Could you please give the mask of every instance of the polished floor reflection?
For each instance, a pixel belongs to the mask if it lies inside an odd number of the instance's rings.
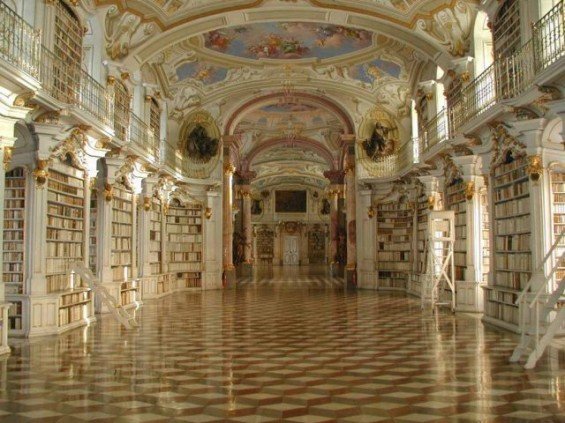
[[[306,275],[294,269],[268,269],[240,282],[234,291],[178,294],[146,303],[139,312],[140,328],[129,333],[107,318],[88,328],[55,338],[18,344],[1,369],[0,421],[13,422],[168,422],[482,422],[565,421],[565,373],[562,354],[553,348],[540,362],[536,371],[524,371],[522,367],[506,363],[517,338],[512,334],[484,327],[475,316],[421,312],[418,299],[399,294],[345,291],[340,281],[313,270]]]

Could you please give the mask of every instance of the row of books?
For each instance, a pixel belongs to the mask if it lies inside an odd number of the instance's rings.
[[[84,198],[80,197],[76,197],[56,192],[49,190],[47,197],[48,201],[60,203],[63,203],[68,206],[77,207],[84,207]]]
[[[513,200],[503,203],[499,203],[495,205],[495,218],[506,218],[522,214],[526,214],[530,213],[530,203],[529,199],[524,200]]]
[[[66,231],[58,229],[48,228],[46,233],[48,241],[54,241],[77,242],[81,242],[83,239],[83,232],[79,231]]]
[[[169,254],[169,258],[170,262],[191,262],[200,261],[201,259],[201,253],[195,252],[170,252]]]
[[[171,225],[167,225],[167,233],[172,234],[197,234],[201,233],[201,226],[191,226]]]
[[[68,207],[63,205],[57,204],[49,204],[47,212],[48,215],[52,215],[58,217],[80,219],[82,219],[84,215],[84,211],[82,208]]]
[[[5,199],[5,209],[9,210],[12,209],[23,209],[25,206],[25,200],[23,199]]]
[[[131,237],[133,232],[132,225],[128,224],[118,223],[112,223],[112,236],[115,237]]]
[[[47,257],[64,257],[68,259],[75,258],[79,258],[83,256],[83,243],[55,242],[47,242],[46,251]]]
[[[200,262],[182,262],[178,263],[170,262],[168,266],[170,272],[177,272],[198,271],[202,271],[201,267],[202,267]]]
[[[531,229],[531,222],[529,214],[524,216],[519,216],[513,219],[509,219],[499,220],[496,221],[496,231],[497,235],[509,235],[521,232],[529,232]]]
[[[487,301],[485,305],[485,311],[486,315],[494,318],[500,320],[513,324],[517,325],[519,322],[519,310],[517,307],[492,301]]]
[[[183,242],[184,243],[201,243],[202,241],[202,235],[195,235],[181,234],[169,233],[168,235],[168,239],[169,243]]]
[[[203,220],[199,217],[176,216],[172,216],[168,215],[165,221],[169,224],[191,225],[201,225],[202,221]]]
[[[393,252],[389,251],[379,251],[378,256],[378,262],[385,262],[383,261],[390,262],[400,261],[402,262],[410,260],[410,251],[397,251]],[[385,266],[389,267],[389,263]]]
[[[116,251],[132,250],[132,239],[127,237],[112,237],[112,248],[113,252]]]
[[[90,304],[82,304],[82,305],[78,305],[59,309],[59,325],[62,326],[79,321],[85,318],[89,317]]]
[[[68,194],[69,196],[80,197],[84,197],[84,189],[81,181],[81,185],[82,186],[78,187],[61,182],[54,181],[50,178],[48,183],[48,187],[51,191],[63,194]]]
[[[62,306],[66,306],[76,304],[82,302],[89,301],[91,297],[91,295],[90,291],[84,291],[82,292],[78,292],[70,294],[67,294],[61,295],[60,300],[60,305]]]
[[[530,241],[531,243],[531,237],[529,233],[527,234],[517,234],[511,235],[497,236],[495,241],[496,249],[499,251],[531,251]]]
[[[121,266],[130,265],[131,263],[131,252],[112,252],[111,257],[111,266]]]
[[[178,242],[180,243],[169,243],[167,246],[167,251],[170,252],[201,252],[202,250],[202,244],[200,243],[182,243]]]
[[[83,230],[83,221],[81,220],[69,219],[58,217],[51,216],[47,216],[47,225],[53,229],[60,230],[66,229],[71,230]]]

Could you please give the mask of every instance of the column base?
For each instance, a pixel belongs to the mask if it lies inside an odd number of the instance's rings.
[[[352,289],[357,289],[358,285],[357,276],[357,270],[355,266],[351,266],[349,265],[345,267],[344,278],[346,283],[346,287]]]
[[[237,279],[235,266],[231,265],[232,266],[226,266],[223,271],[222,280],[222,285],[224,289],[231,289],[235,288],[235,284]]]

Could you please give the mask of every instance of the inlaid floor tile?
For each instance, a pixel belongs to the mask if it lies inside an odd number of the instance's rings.
[[[396,293],[345,290],[342,281],[317,274],[306,275],[291,269],[241,280],[233,290],[181,293],[146,302],[137,313],[140,327],[126,332],[107,315],[91,326],[51,338],[14,341],[12,354],[0,361],[0,423],[147,422],[240,423],[300,422],[305,423],[438,422],[565,422],[565,372],[563,351],[552,347],[534,371],[527,371],[507,361],[518,339],[517,335],[483,326],[478,316],[442,312],[434,316],[421,309],[419,299]]]

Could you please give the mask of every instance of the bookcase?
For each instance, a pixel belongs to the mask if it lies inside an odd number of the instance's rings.
[[[561,171],[552,171],[550,175],[551,179],[552,209],[552,232],[553,236],[552,240],[552,244],[557,240],[559,236],[565,232],[565,170]],[[557,268],[554,279],[557,281],[561,280],[565,275],[565,262],[561,260]],[[562,239],[556,248],[555,257],[560,257],[565,251],[565,239]]]
[[[124,186],[116,186],[113,191],[112,206],[112,241],[111,264],[113,281],[118,282],[123,282],[127,281],[131,278],[133,222],[133,192]]]
[[[97,192],[93,189],[91,193],[90,208],[89,236],[89,267],[95,275],[97,271],[97,227],[98,207],[98,203]]]
[[[267,229],[257,229],[256,242],[256,255],[259,262],[268,263],[272,263],[274,255],[274,231]]]
[[[482,255],[482,263],[483,267],[482,274],[482,280],[483,284],[488,284],[488,276],[490,268],[490,233],[491,229],[490,222],[490,210],[488,196],[486,190],[480,194],[481,207],[482,219],[481,237],[482,235],[482,247],[481,251]]]
[[[133,215],[135,212],[133,205],[133,193],[131,189],[122,184],[115,184],[113,189],[112,208],[112,236],[111,265],[113,282],[120,282],[120,301],[122,306],[127,306],[135,304],[137,297],[137,281],[132,280],[133,246]]]
[[[7,300],[15,304],[9,309],[8,326],[11,331],[21,331],[23,327],[23,307],[20,295],[24,294],[24,259],[25,209],[26,205],[25,196],[26,177],[23,168],[17,168],[5,173],[4,213],[3,250],[3,281],[5,285],[5,293]]]
[[[181,204],[179,200],[173,199],[170,204],[166,218],[166,222],[167,244],[166,253],[168,257],[168,271],[176,275],[177,279],[177,283],[176,287],[181,289],[188,288],[201,288],[202,256],[202,207],[197,204]]]
[[[466,223],[467,215],[467,203],[465,195],[465,185],[464,181],[460,179],[455,179],[446,189],[446,205],[448,209],[455,212],[455,232],[456,240],[454,246],[454,251],[455,281],[466,281],[466,272],[467,228]]]
[[[314,227],[308,233],[308,253],[309,263],[313,264],[317,263],[319,264],[325,262],[325,252],[326,239],[324,230],[320,227]]]
[[[85,190],[84,181],[84,171],[57,160],[50,168],[47,186],[46,271],[47,293],[54,293],[82,287],[82,282],[78,276],[68,276],[69,266],[72,262],[84,260],[84,239],[85,233],[84,210],[84,194]]]
[[[485,319],[498,321],[495,322],[512,330],[516,330],[518,322],[518,308],[515,304],[518,295],[524,288],[531,276],[531,247],[530,243],[531,233],[529,179],[526,170],[528,163],[525,156],[515,157],[513,152],[508,152],[503,163],[497,166],[494,170],[493,180],[494,246],[493,256],[494,260],[493,279],[492,283],[486,287]]]
[[[408,276],[411,270],[411,246],[413,222],[413,212],[406,201],[381,203],[377,205],[377,251],[378,273],[378,289],[389,290],[405,290],[407,287]]]
[[[155,276],[163,273],[162,237],[161,231],[162,219],[162,209],[160,201],[154,198],[151,205],[150,213],[149,244],[149,259],[151,271],[151,275]]]

